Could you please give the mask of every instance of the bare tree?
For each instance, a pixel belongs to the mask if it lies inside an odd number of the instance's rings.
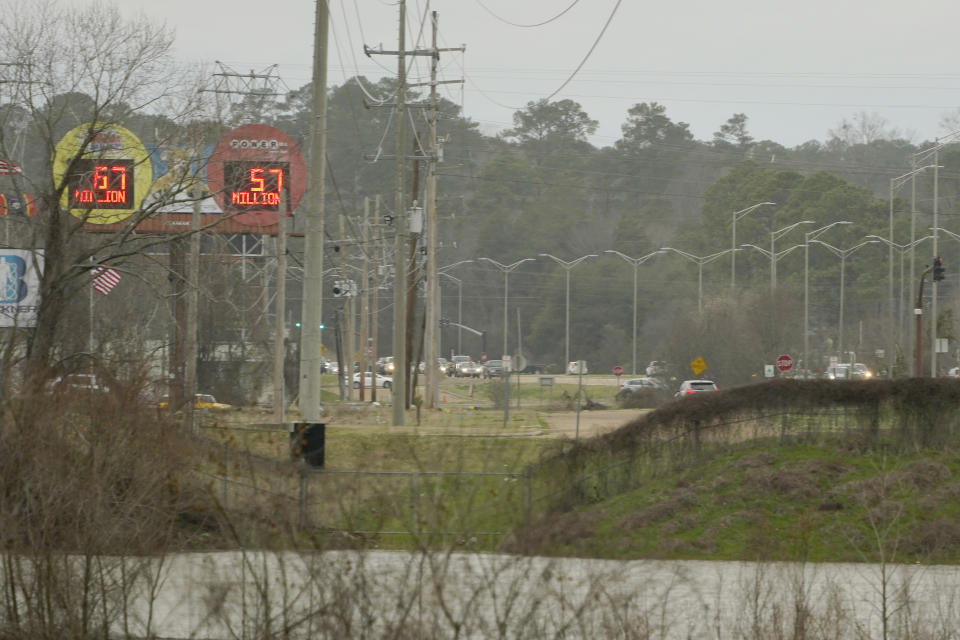
[[[37,215],[18,221],[11,243],[44,254],[36,328],[15,334],[23,343],[6,345],[25,358],[25,388],[39,389],[56,360],[68,356],[60,348],[70,329],[69,305],[89,283],[92,269],[105,262],[116,268],[160,239],[134,235],[136,225],[157,212],[190,201],[189,189],[198,169],[198,162],[166,162],[167,174],[161,188],[137,186],[144,199],[122,215],[97,219],[99,209],[84,209],[70,198],[71,177],[84,170],[87,164],[107,159],[105,137],[117,144],[117,128],[148,132],[160,148],[179,148],[187,157],[198,158],[200,106],[198,77],[175,65],[171,57],[173,31],[142,18],[124,19],[116,6],[98,3],[75,8],[53,0],[36,0],[23,3],[6,2],[0,20],[0,59],[9,100],[0,110],[0,157],[22,164],[22,172],[11,176],[12,190],[30,195]],[[118,151],[134,158],[131,172],[151,173],[151,160],[125,148]],[[103,222],[102,233],[86,233],[85,224]],[[69,132],[71,137],[68,155],[57,145]]]

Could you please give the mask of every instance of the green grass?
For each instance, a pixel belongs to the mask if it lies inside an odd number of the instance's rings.
[[[796,446],[782,447],[755,445],[649,481],[641,488],[558,515],[546,516],[524,536],[545,541],[543,545],[527,544],[525,550],[541,554],[618,558],[825,561],[879,561],[956,563],[960,558],[960,451],[924,451],[902,456],[846,453],[833,447]]]

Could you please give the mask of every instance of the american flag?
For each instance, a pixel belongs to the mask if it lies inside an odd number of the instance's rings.
[[[111,268],[97,267],[93,271],[94,277],[92,281],[92,285],[95,290],[103,295],[107,295],[119,282],[121,278],[121,274],[117,271]]]

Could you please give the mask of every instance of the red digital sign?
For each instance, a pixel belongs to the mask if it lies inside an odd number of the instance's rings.
[[[71,172],[67,175],[67,185],[70,209],[127,209],[134,208],[134,161],[130,159],[77,159],[73,163]]]
[[[253,161],[226,161],[224,165],[224,180],[227,199],[228,211],[234,212],[255,210],[275,212],[288,209],[281,204],[289,200],[289,163],[277,163],[269,164]]]
[[[268,125],[253,124],[241,126],[225,135],[214,148],[207,169],[208,187],[223,212],[234,216],[237,221],[247,225],[268,226],[275,224],[278,214],[292,215],[306,188],[306,168],[301,153],[291,138],[281,131]]]

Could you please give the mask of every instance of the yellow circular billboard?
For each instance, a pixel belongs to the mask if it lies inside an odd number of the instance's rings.
[[[66,187],[62,193],[60,205],[74,216],[92,224],[109,224],[122,221],[138,210],[152,183],[152,168],[149,155],[143,144],[132,132],[117,124],[93,122],[76,127],[64,136],[56,146],[53,168],[54,182],[59,185],[66,177]]]

